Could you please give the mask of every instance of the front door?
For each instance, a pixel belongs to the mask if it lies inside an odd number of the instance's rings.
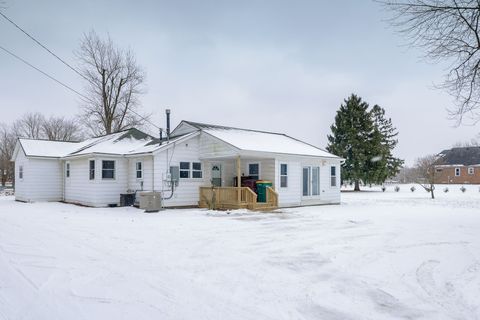
[[[211,175],[212,179],[211,180],[212,186],[219,187],[223,186],[222,185],[221,166],[220,164],[213,164],[211,170]]]

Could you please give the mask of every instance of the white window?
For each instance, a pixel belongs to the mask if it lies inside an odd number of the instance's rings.
[[[336,168],[335,166],[331,166],[331,187],[336,187],[337,184],[336,183],[337,179],[336,174]]]
[[[70,176],[70,164],[68,161],[66,164],[66,177],[69,178]]]
[[[455,167],[455,176],[460,176],[461,170],[461,169],[457,167],[456,169]]]
[[[190,178],[190,162],[180,162],[180,178]]]
[[[469,175],[473,175],[475,172],[474,167],[468,167],[468,173]]]
[[[19,167],[19,179],[23,179],[24,174],[23,167],[21,164]]]
[[[193,162],[192,165],[192,178],[202,178],[202,164],[199,162]]]
[[[115,179],[115,161],[111,160],[102,160],[102,179]]]
[[[285,188],[288,186],[288,168],[287,164],[280,164],[280,187]]]
[[[142,162],[136,162],[136,178],[138,179],[142,179],[143,177],[143,166]]]
[[[95,178],[95,160],[90,160],[89,163],[89,178],[90,180],[94,180]]]
[[[259,164],[257,163],[250,163],[248,166],[248,174],[251,178],[255,180],[259,180],[260,176],[259,169]]]

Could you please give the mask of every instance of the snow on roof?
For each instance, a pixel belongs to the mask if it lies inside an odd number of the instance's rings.
[[[20,138],[19,141],[24,151],[27,156],[50,157],[62,157],[67,155],[80,147],[78,142],[49,141],[47,140],[40,140],[28,139]]]
[[[288,154],[322,157],[338,157],[321,149],[306,143],[283,134],[234,128],[222,127],[216,127],[212,126],[201,130],[239,149],[249,151],[264,152]]]

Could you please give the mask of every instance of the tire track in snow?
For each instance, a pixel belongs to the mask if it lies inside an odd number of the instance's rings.
[[[434,275],[435,271],[440,264],[440,262],[436,260],[426,260],[416,269],[416,275],[417,281],[421,288],[427,293],[429,297],[433,299],[432,302],[433,302],[441,307],[454,319],[462,320],[467,319],[479,319],[474,313],[474,308],[468,306],[460,293],[456,292],[454,284],[450,282],[446,282],[441,287],[435,280]]]

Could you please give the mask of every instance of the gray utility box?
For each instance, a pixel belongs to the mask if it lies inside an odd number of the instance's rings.
[[[139,195],[140,198],[139,203],[139,209],[143,209],[147,212],[157,212],[162,209],[162,196],[160,192],[140,192]]]

